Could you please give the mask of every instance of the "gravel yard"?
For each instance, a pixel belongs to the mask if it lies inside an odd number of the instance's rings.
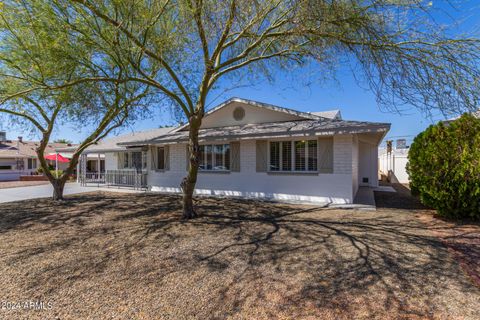
[[[400,193],[376,193],[378,211],[320,209],[315,207],[229,199],[202,199],[197,202],[201,217],[191,221],[180,221],[179,197],[166,195],[102,193],[73,196],[54,209],[49,199],[0,204],[0,318],[13,319],[332,319],[480,319],[480,291],[440,232],[431,213],[400,189]],[[45,302],[44,310],[21,309],[5,311],[4,305],[26,301]],[[472,250],[465,249],[464,255],[479,253],[480,226],[471,223],[469,228]],[[455,234],[449,241],[455,244]]]

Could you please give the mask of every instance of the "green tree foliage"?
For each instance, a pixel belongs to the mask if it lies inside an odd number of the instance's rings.
[[[435,208],[440,215],[447,217],[480,219],[480,120],[469,114],[465,114],[460,118],[446,125],[442,123],[431,126],[417,136],[414,141],[409,152],[409,161],[407,168],[412,187],[419,195],[421,200],[425,205]]]
[[[121,126],[127,121],[135,119],[142,104],[148,95],[148,87],[140,82],[126,81],[132,75],[131,68],[115,62],[115,53],[107,54],[99,52],[95,46],[88,44],[88,37],[79,30],[68,28],[54,7],[47,1],[3,1],[0,13],[0,113],[8,115],[13,123],[21,125],[23,130],[29,129],[40,135],[41,139],[36,151],[41,168],[54,188],[53,199],[62,201],[65,182],[75,170],[80,155],[87,147],[101,139],[113,130]],[[77,146],[65,171],[52,174],[44,155],[54,129],[64,122],[74,123],[79,129],[90,129],[86,137]]]

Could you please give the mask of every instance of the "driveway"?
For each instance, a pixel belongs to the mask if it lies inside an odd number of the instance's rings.
[[[42,198],[48,198],[52,196],[53,192],[53,187],[49,184],[45,184],[34,186],[20,187],[1,189],[0,194],[0,203],[12,202],[15,201],[35,199]],[[90,186],[84,187],[77,183],[66,183],[64,191],[64,195],[70,195],[83,193],[87,192],[104,191],[109,191],[113,192],[117,191],[122,192],[139,192],[134,190],[124,189],[108,188],[104,187]]]
[[[0,189],[5,189],[21,187],[34,186],[49,184],[49,182],[47,181],[0,181]]]

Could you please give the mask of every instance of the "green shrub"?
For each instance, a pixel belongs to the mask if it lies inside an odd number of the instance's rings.
[[[54,174],[55,172],[55,167],[53,165],[49,164],[48,165],[49,171],[54,173],[51,174]],[[42,167],[38,167],[36,170],[37,173],[39,174],[43,174],[43,169]],[[59,174],[61,174],[62,170],[59,170]]]
[[[50,173],[55,177],[57,177],[57,173],[58,173],[58,177],[59,177],[63,174],[63,170],[56,170],[58,171],[54,170],[50,170]]]
[[[441,123],[431,126],[416,137],[409,151],[409,162],[407,166],[407,171],[410,177],[411,188],[417,193],[424,204],[437,210],[440,215],[452,218],[465,218],[480,219],[480,120],[467,114],[447,125]]]

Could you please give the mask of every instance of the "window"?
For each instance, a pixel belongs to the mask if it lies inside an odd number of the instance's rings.
[[[162,170],[166,169],[165,168],[165,148],[163,147],[158,147],[157,150],[157,169]]]
[[[270,162],[269,171],[318,171],[317,140],[302,140],[300,141],[274,141],[270,142]]]
[[[12,166],[10,165],[0,165],[0,170],[11,170],[12,168]]]
[[[87,160],[86,168],[87,172],[96,172],[96,162],[92,160]]]
[[[230,170],[230,146],[227,144],[218,144],[214,145],[200,145],[199,156],[199,166],[200,170],[211,171],[226,171]]]
[[[279,171],[281,170],[280,165],[280,142],[270,142],[270,170],[273,171]]]
[[[132,152],[131,155],[131,167],[135,169],[141,169],[142,167],[143,161],[142,156],[142,152]]]
[[[305,155],[306,151],[306,145],[305,141],[296,141],[294,142],[295,152],[295,170],[298,171],[305,171],[306,169],[306,159]]]
[[[290,141],[283,141],[285,142],[281,142],[282,150],[282,170],[287,171],[291,171],[292,169],[292,145]]]
[[[36,169],[37,167],[37,160],[35,159],[29,158],[28,161],[28,165],[27,163],[28,169],[32,170],[30,169]]]
[[[131,167],[129,165],[130,161],[129,160],[129,155],[131,155],[127,152],[125,153],[124,154],[124,166],[122,167],[127,168]]]
[[[123,153],[123,169],[135,169],[139,170],[144,169],[147,167],[147,159],[146,152],[143,152],[137,151],[135,152],[127,152]]]
[[[309,140],[307,143],[307,149],[308,153],[307,156],[307,160],[308,170],[311,171],[317,171],[318,169],[318,158],[317,145],[317,141],[315,140]]]
[[[212,152],[212,147],[211,145],[207,145],[206,147],[205,145],[205,152],[204,150],[205,156],[205,160],[206,158],[205,165],[205,170],[211,170],[213,169]]]
[[[292,141],[280,141],[278,142],[270,142],[270,171],[292,171]]]
[[[24,159],[18,159],[16,162],[16,169],[19,170],[24,170],[24,168],[25,166],[24,167],[25,162],[24,164]]]

